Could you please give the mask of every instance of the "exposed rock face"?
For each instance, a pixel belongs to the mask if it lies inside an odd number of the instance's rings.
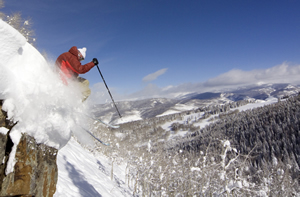
[[[16,162],[13,172],[5,176],[5,171],[9,155],[13,144],[9,137],[9,131],[7,135],[0,134],[0,196],[41,196],[48,197],[53,196],[56,190],[57,177],[58,173],[56,162],[57,153],[57,149],[41,144],[37,144],[34,138],[26,134],[23,134],[17,148],[15,158]],[[0,113],[0,127],[4,127],[11,129],[12,127],[6,119],[6,114],[2,110]]]

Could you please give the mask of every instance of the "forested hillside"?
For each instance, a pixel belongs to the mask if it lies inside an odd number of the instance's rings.
[[[300,106],[300,96],[295,96],[285,100],[279,101],[274,104],[239,112],[238,107],[248,104],[250,101],[233,102],[225,105],[212,106],[175,114],[122,124],[120,130],[113,130],[102,133],[102,139],[106,139],[115,144],[113,151],[114,158],[122,158],[127,161],[127,184],[138,194],[159,196],[161,195],[172,196],[176,194],[205,196],[209,195],[268,196],[291,196],[299,194],[299,176]],[[202,122],[208,122],[205,127],[201,127]],[[185,135],[178,135],[184,131]],[[110,154],[112,150],[106,149]]]
[[[279,102],[275,104],[225,116],[221,114],[219,122],[211,124],[202,130],[192,134],[185,139],[187,141],[177,146],[181,148],[189,150],[190,149],[201,150],[201,145],[207,143],[209,137],[210,138],[228,140],[239,150],[241,154],[247,154],[251,151],[257,157],[253,157],[252,161],[256,163],[257,166],[261,166],[265,162],[271,161],[275,157],[280,161],[284,163],[294,164],[299,167],[300,161],[299,155],[300,151],[300,147],[298,145],[300,141],[300,97],[296,96],[284,101]]]

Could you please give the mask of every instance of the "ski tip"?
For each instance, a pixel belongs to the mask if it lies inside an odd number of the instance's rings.
[[[106,146],[110,146],[110,144],[108,143],[106,143],[97,138],[95,138],[97,141]]]
[[[106,146],[110,146],[110,143],[106,143],[101,141],[102,144]]]

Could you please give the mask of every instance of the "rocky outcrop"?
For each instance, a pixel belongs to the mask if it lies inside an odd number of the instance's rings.
[[[57,177],[58,173],[56,162],[57,153],[57,149],[41,144],[37,144],[34,138],[26,134],[23,134],[16,150],[15,159],[16,163],[12,172],[7,175],[6,176],[5,171],[10,153],[12,149],[13,144],[9,136],[9,131],[7,135],[0,134],[0,161],[2,161],[0,167],[0,197],[5,196],[34,196],[38,197],[42,196],[47,197],[53,196],[56,190]],[[0,127],[5,127],[9,129],[12,129],[14,125],[10,125],[9,121],[6,120],[6,114],[1,109],[0,116]]]

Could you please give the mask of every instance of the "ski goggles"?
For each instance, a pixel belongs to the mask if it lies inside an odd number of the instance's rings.
[[[84,58],[80,52],[79,51],[78,56],[79,61],[85,60],[84,59]]]

